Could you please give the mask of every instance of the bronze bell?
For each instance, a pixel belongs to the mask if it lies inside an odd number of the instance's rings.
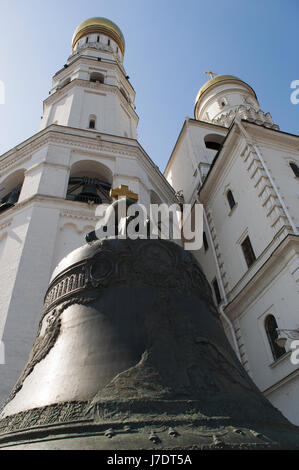
[[[76,196],[75,200],[79,201],[84,202],[92,201],[98,204],[101,203],[101,199],[99,195],[98,196],[97,186],[94,180],[87,178],[89,179],[84,179],[86,180],[81,193]]]
[[[13,189],[10,193],[3,198],[2,199],[0,205],[0,213],[6,210],[15,205],[18,201],[20,194],[22,186],[23,185],[18,185],[17,187]]]
[[[64,258],[55,270],[46,297],[38,334],[27,364],[1,412],[0,431],[0,448],[27,449],[158,449],[299,449],[299,429],[290,423],[270,404],[253,383],[236,357],[226,337],[212,298],[210,287],[194,257],[173,242],[162,240],[105,239],[85,245]]]

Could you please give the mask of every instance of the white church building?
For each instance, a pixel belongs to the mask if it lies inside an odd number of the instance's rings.
[[[125,40],[119,28],[106,18],[91,18],[80,25],[74,33],[71,54],[63,68],[54,75],[51,92],[44,102],[44,111],[39,132],[0,157],[0,336],[2,351],[0,363],[0,403],[4,402],[25,365],[37,332],[45,295],[51,275],[59,261],[72,250],[84,244],[85,234],[93,230],[97,221],[95,210],[98,204],[110,202],[109,190],[124,185],[139,196],[139,201],[148,208],[151,203],[179,203],[178,195],[183,195],[185,204],[200,202],[204,207],[204,232],[202,249],[195,253],[213,290],[225,330],[243,366],[264,395],[293,423],[299,424],[299,367],[291,362],[290,338],[283,348],[277,344],[277,330],[297,330],[299,326],[298,282],[299,278],[299,210],[299,137],[278,130],[269,113],[262,112],[254,90],[242,80],[229,75],[216,75],[201,88],[196,99],[194,117],[186,119],[163,175],[138,142],[137,137],[138,116],[134,106],[135,91],[123,66]],[[291,336],[297,333],[292,331],[285,334]]]

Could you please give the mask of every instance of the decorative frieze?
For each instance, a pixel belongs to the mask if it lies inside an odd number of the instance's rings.
[[[102,288],[112,285],[128,284],[156,286],[162,288],[172,288],[178,291],[182,291],[186,295],[199,295],[207,301],[210,307],[212,314],[218,317],[218,313],[213,301],[211,289],[203,274],[190,254],[186,252],[183,259],[175,243],[156,240],[151,241],[145,240],[123,240],[121,252],[118,247],[118,239],[114,240],[102,240],[93,245],[98,247],[98,255],[92,259],[88,257],[62,273],[55,278],[49,288],[45,297],[44,312],[47,313],[57,305],[76,295],[86,295],[88,289],[98,288],[100,293]],[[164,271],[172,266],[171,274],[166,277]]]
[[[273,188],[271,182],[266,173],[261,163],[259,158],[254,149],[251,145],[248,144],[241,156],[246,166],[246,168],[256,190],[262,206],[266,212],[266,216],[269,220],[271,226],[277,234],[284,225],[288,226],[288,220]]]
[[[256,109],[251,106],[240,105],[226,113],[223,113],[218,117],[212,120],[213,124],[229,127],[234,119],[238,117],[243,120],[246,120],[253,123],[273,129],[278,130],[279,126],[274,123],[271,116],[269,112],[265,113],[260,109]]]

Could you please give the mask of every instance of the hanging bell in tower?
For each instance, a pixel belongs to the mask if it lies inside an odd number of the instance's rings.
[[[18,185],[17,187],[13,189],[10,193],[3,198],[0,204],[0,213],[14,206],[18,201],[20,194],[22,186],[23,185]]]
[[[3,407],[0,417],[0,449],[104,449],[108,450],[215,449],[299,449],[299,428],[291,424],[271,405],[254,384],[237,358],[226,337],[207,281],[194,257],[172,241],[141,239],[133,240],[116,238],[95,241],[76,250],[63,259],[55,270],[46,295],[37,338],[23,372]]]
[[[97,186],[96,182],[92,179],[88,179],[84,178],[85,182],[82,189],[82,192],[76,196],[75,200],[78,201],[83,202],[87,202],[91,201],[97,204],[99,204],[102,202],[100,196],[98,195]]]

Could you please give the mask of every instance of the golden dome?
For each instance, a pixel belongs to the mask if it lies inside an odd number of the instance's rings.
[[[115,40],[124,55],[125,45],[125,40],[123,35],[121,31],[117,25],[108,19],[101,17],[94,17],[86,20],[78,26],[74,33],[72,41],[73,50],[78,40],[86,34],[91,33],[101,33],[105,34]]]
[[[218,83],[224,81],[238,81],[240,82],[247,87],[250,93],[257,99],[256,95],[253,89],[245,82],[237,77],[230,75],[217,75],[217,76],[207,82],[203,85],[199,91],[195,101],[195,108],[196,110],[199,101],[202,96],[209,88]]]

